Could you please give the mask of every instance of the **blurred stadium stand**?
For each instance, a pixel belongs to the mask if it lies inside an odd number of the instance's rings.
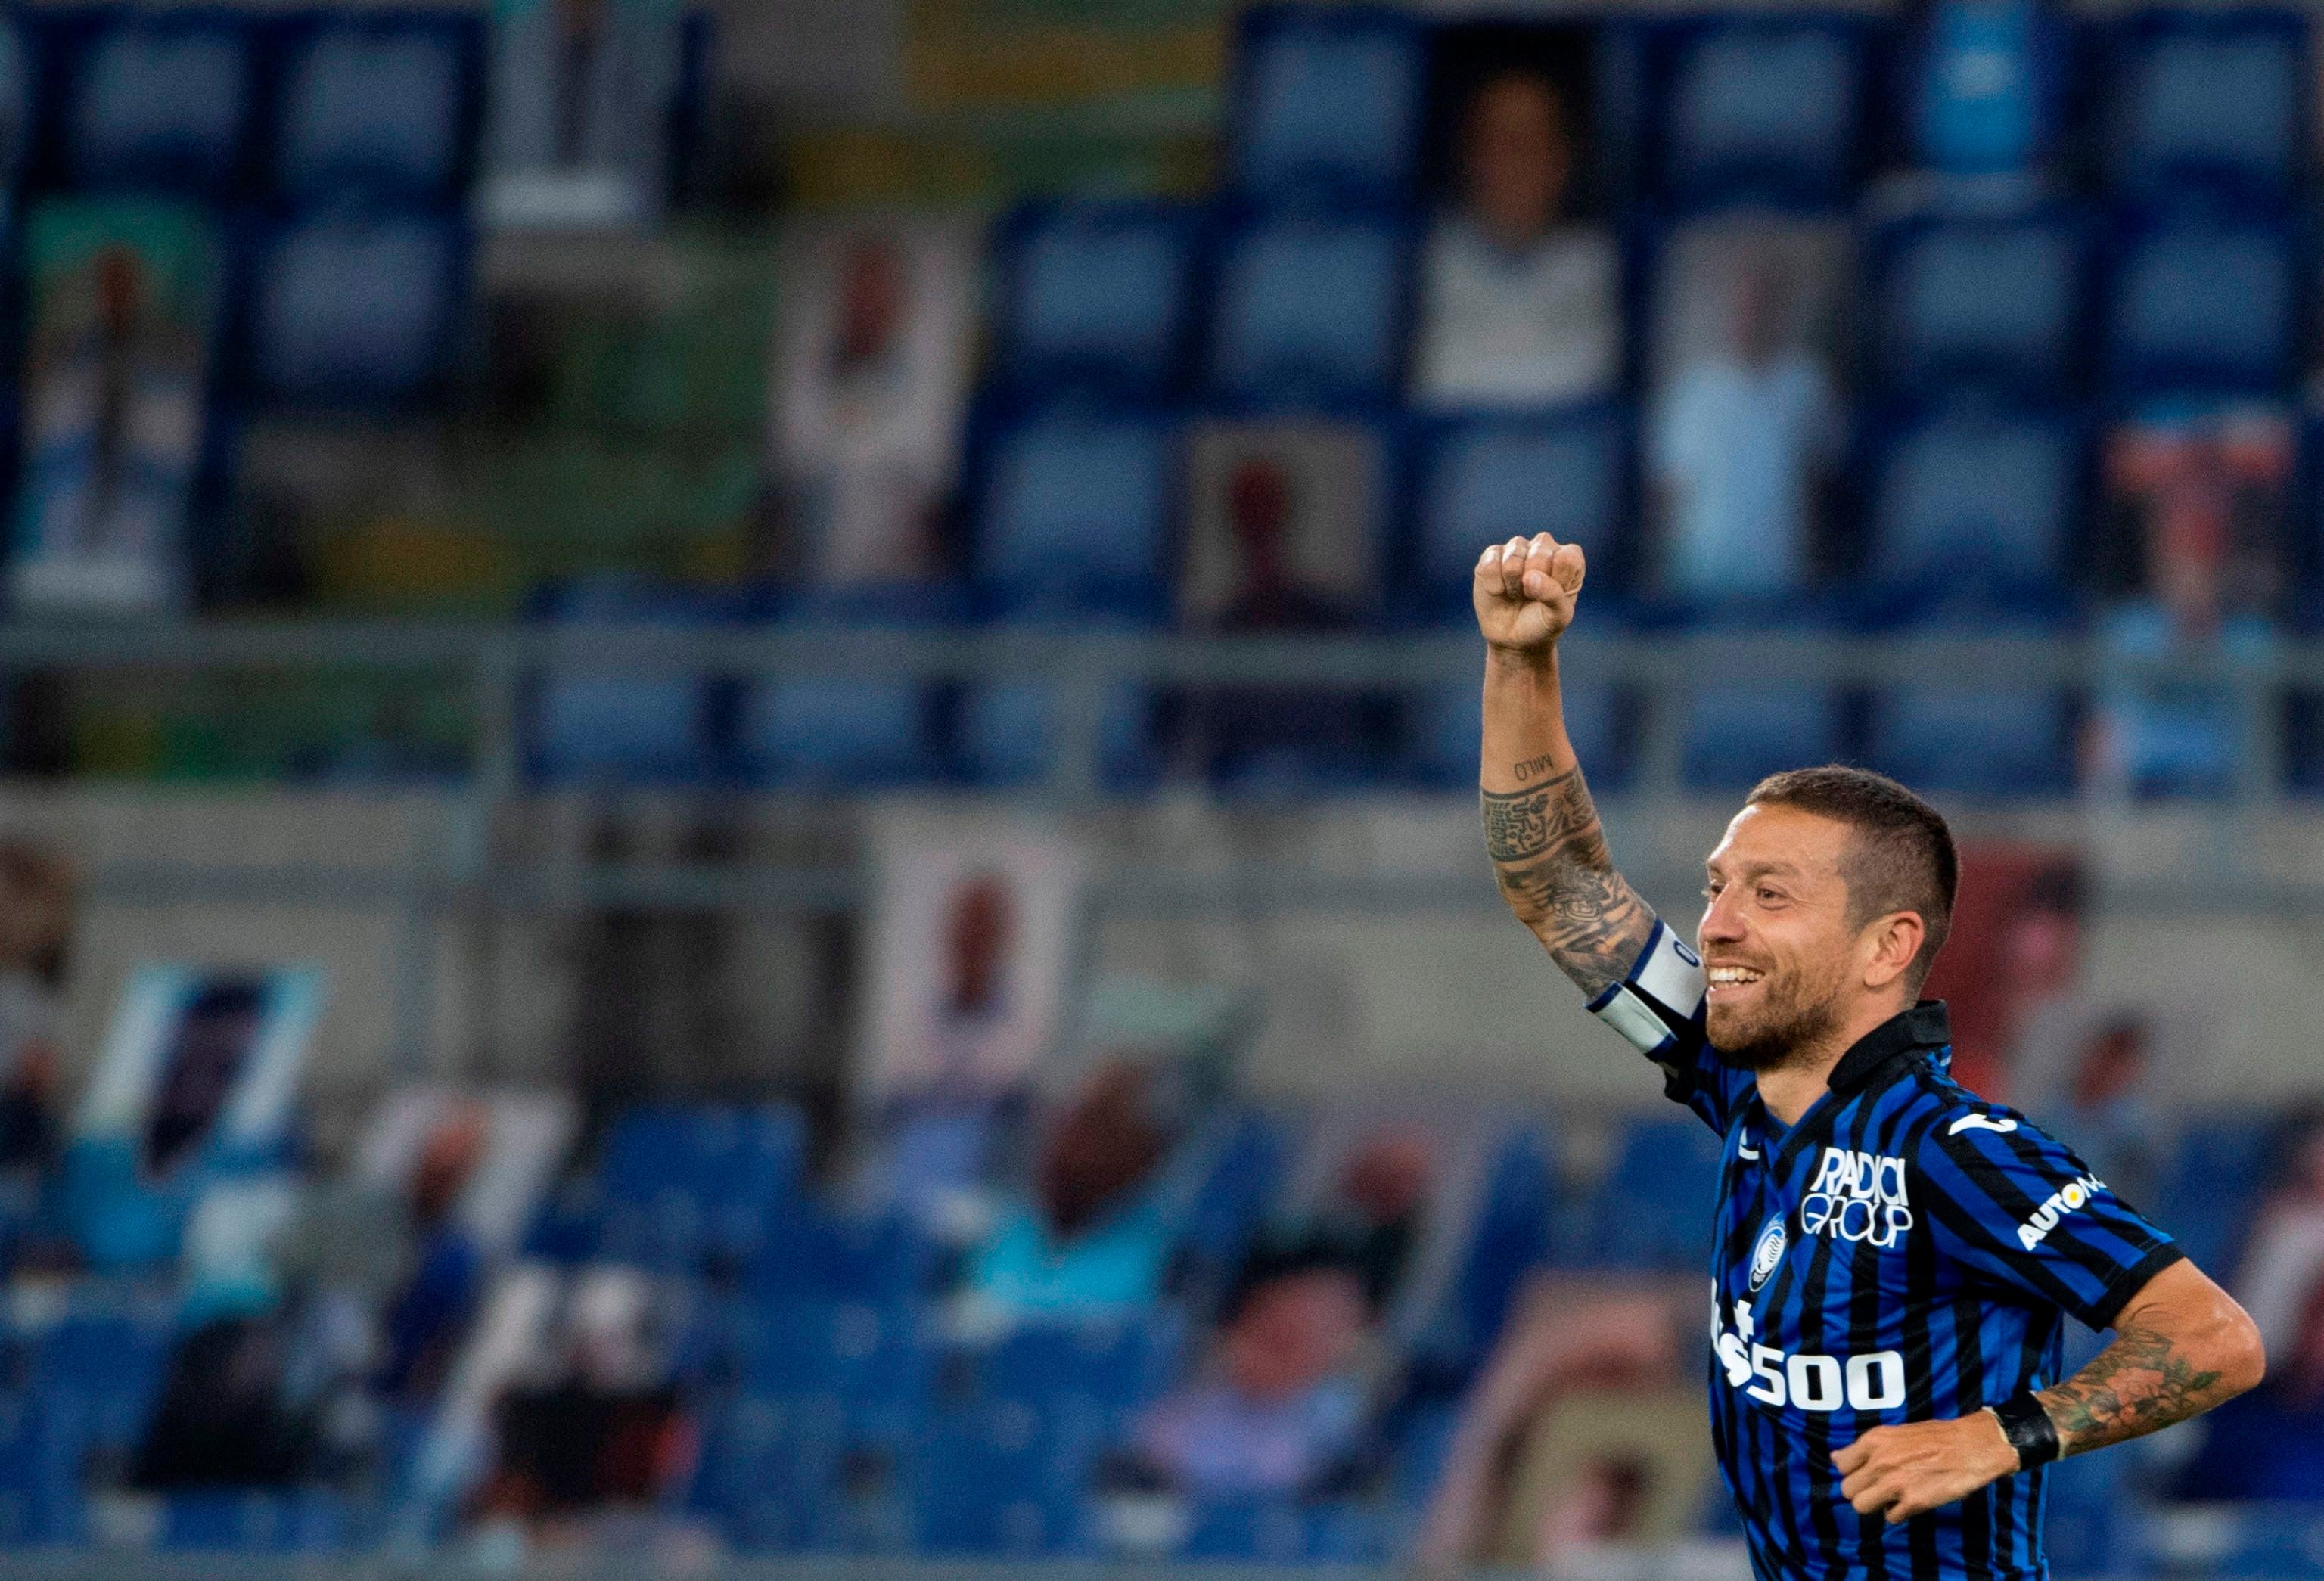
[[[1545,1332],[1604,1340],[1646,1420],[1700,1371],[1657,1350],[1665,1314],[1691,1339],[1716,1153],[1543,974],[1474,859],[1477,646],[1463,590],[1482,544],[1547,529],[1591,556],[1567,721],[1639,887],[1677,920],[1731,795],[1769,770],[1836,758],[1888,769],[1957,813],[1983,871],[2069,850],[2078,961],[2042,977],[2039,896],[2014,896],[1955,993],[2001,1000],[1963,1071],[2044,1101],[2208,1267],[2271,1298],[2295,1378],[2238,1428],[2071,1462],[2052,1485],[2059,1575],[2324,1576],[2324,1347],[2314,1315],[2313,940],[2324,908],[2324,425],[2315,420],[2317,53],[2309,12],[1950,0],[1891,12],[1593,7],[1536,23],[1444,6],[932,4],[772,6],[508,4],[14,7],[0,14],[11,571],[0,650],[7,831],[81,870],[69,971],[16,939],[65,911],[0,863],[0,1569],[125,1576],[267,1558],[330,1576],[391,1562],[933,1576],[949,1561],[1359,1567],[1543,1557],[1430,1549],[1484,1402]],[[277,1133],[198,1141],[172,1170],[105,1118],[107,1018],[134,965],[320,962],[332,994]],[[1743,1575],[1731,1514],[1678,1452],[1632,1471],[1674,1506],[1645,1572],[1567,1555],[1575,1574]],[[2127,1015],[2155,1057],[2094,1098],[2090,1062]],[[1288,1368],[1296,1423],[1252,1408],[1244,1369]],[[1832,238],[1821,298],[1769,236]],[[1755,574],[1708,589],[1674,569],[1725,555]],[[1540,359],[1522,317],[1599,351]],[[1796,541],[1707,539],[1790,512]],[[1093,1220],[1074,1194],[1120,1164]]]

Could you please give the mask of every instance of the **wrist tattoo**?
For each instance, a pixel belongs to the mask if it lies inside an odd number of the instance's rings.
[[[1513,777],[1521,781],[1526,780],[1546,772],[1553,765],[1553,758],[1547,756],[1542,756],[1520,762],[1513,766]]]

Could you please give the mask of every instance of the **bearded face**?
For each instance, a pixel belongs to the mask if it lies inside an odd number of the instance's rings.
[[[1706,1027],[1712,1044],[1725,1062],[1737,1068],[1756,1071],[1779,1067],[1795,1052],[1819,1043],[1831,1034],[1840,1021],[1841,982],[1847,962],[1844,953],[1821,961],[1769,961],[1756,969],[1763,974],[1728,997],[1712,996],[1707,1009]]]
[[[1774,1068],[1827,1038],[1844,1016],[1857,941],[1841,868],[1849,831],[1832,820],[1778,805],[1747,807],[1709,862],[1708,905],[1697,937],[1708,982],[1705,1028],[1712,1044],[1730,1065],[1756,1071]]]

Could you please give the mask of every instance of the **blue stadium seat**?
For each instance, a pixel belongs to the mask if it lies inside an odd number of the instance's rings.
[[[2030,170],[2040,160],[2047,143],[2055,82],[2056,26],[2039,0],[1940,0],[1929,12],[1910,87],[1917,164],[1950,175],[1982,176]]]
[[[2121,242],[2110,294],[2107,331],[2109,372],[2121,384],[2144,390],[2272,392],[2285,389],[2300,369],[2300,271],[2291,235],[2268,222],[2187,222],[2133,228]]]
[[[1388,399],[1398,381],[1409,236],[1400,225],[1378,218],[1292,216],[1256,219],[1234,231],[1223,245],[1215,293],[1216,308],[1207,364],[1208,381],[1216,393],[1232,399],[1330,403]]]
[[[1346,1500],[1237,1499],[1201,1498],[1192,1503],[1186,1532],[1175,1555],[1180,1559],[1205,1563],[1294,1567],[1304,1566],[1371,1567],[1387,1560],[1391,1540],[1385,1513],[1373,1505]]]
[[[1089,1475],[1110,1420],[1094,1401],[1043,1410],[1015,1400],[991,1400],[946,1413],[917,1456],[915,1484],[920,1552],[937,1558],[1070,1556],[1086,1547],[1084,1508]]]
[[[740,774],[752,782],[833,788],[927,783],[945,773],[936,711],[940,695],[925,682],[909,676],[862,676],[825,672],[757,677],[743,687],[733,726],[732,749]],[[928,585],[912,587],[908,601],[883,608],[877,593],[839,592],[796,596],[779,612],[794,629],[853,637],[941,627],[958,618],[962,606],[955,587]]]
[[[1173,1380],[1185,1349],[1185,1325],[1166,1309],[1114,1323],[1027,1325],[1006,1337],[981,1358],[977,1369],[982,1393],[991,1397],[1039,1404],[1074,1397],[1094,1403],[1115,1420],[1157,1396]]]
[[[1393,1436],[1394,1452],[1391,1485],[1396,1502],[1407,1508],[1422,1508],[1436,1490],[1462,1418],[1460,1402],[1429,1399],[1412,1407],[1398,1424]]]
[[[831,1304],[867,1303],[890,1310],[907,1310],[926,1293],[935,1273],[936,1249],[913,1218],[901,1211],[872,1216],[835,1214],[801,1196],[771,1226],[754,1268],[752,1288],[759,1301],[770,1309],[788,1301]]]
[[[133,1455],[142,1440],[163,1383],[171,1336],[166,1314],[142,1306],[86,1310],[68,1315],[44,1334],[33,1353],[34,1396],[46,1419],[46,1429],[77,1462],[94,1457],[122,1462]]]
[[[1589,556],[1593,594],[1613,586],[1624,526],[1626,457],[1622,427],[1616,415],[1592,409],[1531,418],[1497,417],[1458,419],[1433,427],[1423,439],[1413,571],[1415,592],[1433,610],[1466,612],[1474,565],[1485,546],[1543,531],[1581,545]]]
[[[86,1540],[81,1479],[85,1447],[60,1426],[38,1395],[22,1391],[0,1394],[0,1549],[34,1549]]]
[[[708,777],[715,769],[711,687],[696,676],[581,669],[554,671],[540,679],[534,701],[531,756],[534,771],[555,782],[690,781]],[[611,579],[577,585],[561,594],[553,614],[567,622],[699,627],[719,622],[724,611],[699,600]]]
[[[1382,1567],[1395,1558],[1399,1546],[1397,1515],[1377,1502],[1354,1497],[1310,1502],[1302,1510],[1305,1557],[1312,1562],[1323,1566]]]
[[[927,692],[919,683],[905,680],[815,676],[753,684],[742,694],[734,727],[733,749],[744,774],[754,782],[829,787],[861,787],[927,782],[941,773]]]
[[[604,1214],[603,1196],[594,1181],[567,1180],[548,1194],[525,1228],[521,1244],[521,1255],[561,1267],[575,1267],[595,1259],[601,1238]]]
[[[1548,1133],[1530,1124],[1518,1126],[1499,1140],[1488,1162],[1485,1187],[1441,1324],[1432,1337],[1433,1359],[1464,1374],[1483,1364],[1500,1335],[1508,1307],[1522,1279],[1543,1263],[1551,1250],[1554,1213],[1554,1151]]]
[[[868,1487],[859,1487],[860,1472],[843,1476],[835,1490],[816,1499],[807,1511],[799,1552],[835,1559],[871,1558],[897,1561],[915,1555],[918,1514],[909,1497],[885,1474],[889,1463],[884,1457],[877,1462],[882,1472]]]
[[[1259,1567],[1302,1569],[1313,1566],[1321,1573],[1385,1567],[1395,1550],[1398,1514],[1367,1498],[1241,1498],[1213,1496],[1190,1500],[1184,1531],[1171,1554],[1178,1561],[1244,1572]]]
[[[2294,795],[2310,799],[2324,794],[2324,694],[2306,689],[2294,692],[2288,701],[2285,747],[2288,789]],[[2313,613],[2301,629],[2303,635],[2315,632]]]
[[[5,1193],[0,1193],[0,1282],[14,1276],[16,1260],[29,1233],[36,1227],[36,1204],[29,1195],[15,1200],[6,1200]]]
[[[1684,725],[1682,767],[1683,782],[1691,789],[1724,792],[1741,789],[1775,772],[1845,757],[1845,722],[1841,697],[1830,688],[1798,682],[1766,682],[1748,685],[1699,686],[1690,698]]]
[[[1873,245],[1870,312],[1878,372],[1890,389],[1921,395],[1968,386],[2043,394],[2061,391],[2078,373],[2086,330],[2086,247],[2080,227],[2062,214],[2031,214],[1986,219],[1925,217],[1906,221],[1878,234]]]
[[[558,782],[678,781],[696,779],[709,774],[713,762],[708,689],[698,678],[564,675],[544,683],[540,691],[536,713],[536,760],[542,775]]]
[[[705,1414],[702,1450],[685,1502],[689,1512],[723,1520],[737,1546],[752,1549],[790,1546],[808,1463],[789,1440],[790,1409],[784,1401],[745,1394],[719,1401]]]
[[[2071,790],[2074,777],[2069,697],[2063,689],[2035,685],[2001,686],[1958,682],[1886,688],[1874,698],[1866,751],[1869,765],[1908,784],[1933,791],[1997,796],[2055,795]],[[1989,621],[1978,625],[1923,626],[1923,632],[1963,636],[2003,634],[2003,629]]]
[[[757,1250],[794,1196],[806,1143],[799,1113],[786,1105],[761,1108],[642,1106],[624,1111],[608,1133],[597,1169],[607,1216],[600,1255],[659,1265],[687,1265],[711,1255],[743,1260]]]
[[[1002,233],[998,274],[1002,283],[1001,374],[1017,387],[1085,388],[1112,396],[1151,397],[1167,393],[1182,374],[1201,227],[1192,211],[1161,207],[1084,204],[1036,209],[1017,216]]]
[[[1875,463],[1868,514],[1871,546],[1867,578],[1879,588],[1911,593],[1985,591],[1998,595],[2054,592],[2070,581],[2069,553],[2083,479],[2083,458],[2079,432],[2069,421],[2046,414],[1955,412],[1910,421],[1887,435]]]
[[[284,67],[275,145],[275,181],[285,195],[300,204],[360,197],[428,203],[454,198],[466,175],[475,129],[482,41],[473,19],[391,16],[372,19],[348,15],[319,23],[292,45]]]
[[[1967,691],[1941,687],[1894,688],[1876,699],[1867,751],[1871,766],[1905,782],[1934,791],[1998,796],[2057,795],[2070,790],[2073,779],[2066,697],[2053,690]]]
[[[37,85],[42,81],[41,60],[33,38],[13,16],[0,16],[0,180],[13,189],[30,152],[35,122]]]
[[[1708,1235],[1721,1157],[1721,1142],[1702,1121],[1689,1117],[1634,1121],[1625,1129],[1613,1163],[1598,1190],[1596,1248],[1600,1260],[1611,1266],[1691,1271],[1706,1264]]]
[[[933,1381],[934,1356],[921,1330],[922,1314],[913,1307],[801,1299],[785,1301],[761,1310],[756,1336],[744,1360],[744,1384],[752,1393],[796,1401],[825,1400],[837,1402],[841,1419],[835,1430],[853,1431],[872,1422],[909,1429]]]
[[[901,1484],[901,1444],[870,1441],[849,1432],[841,1402],[830,1398],[787,1399],[744,1394],[715,1404],[706,1414],[706,1440],[686,1502],[688,1510],[717,1520],[729,1541],[742,1551],[897,1556],[910,1550],[913,1518]]]
[[[236,179],[251,94],[249,33],[243,25],[213,16],[164,16],[128,13],[99,29],[88,43],[68,116],[67,155],[72,180],[82,188],[133,188],[222,196]]]
[[[1212,1563],[1239,1561],[1268,1565],[1293,1565],[1305,1559],[1305,1525],[1297,1504],[1288,1500],[1258,1500],[1213,1498],[1195,1501],[1190,1510],[1186,1530],[1176,1554],[1180,1559]]]
[[[788,1104],[706,1110],[696,1117],[695,1145],[703,1192],[715,1202],[732,1203],[746,1200],[772,1202],[780,1200],[799,1185],[806,1147],[806,1129],[802,1115]]]
[[[2221,1515],[2209,1532],[2211,1543],[2204,1551],[2205,1569],[2224,1581],[2319,1581],[2324,1572],[2324,1515],[2319,1515],[2313,1502],[2304,1496],[2296,1501],[2205,1502],[2195,1507]],[[2227,1421],[2215,1419],[2199,1424],[2208,1433],[2232,1430]]]
[[[2048,1468],[2043,1538],[2045,1556],[2060,1575],[2100,1576],[2135,1573],[2139,1567],[2126,1546],[2143,1512],[2143,1501],[2132,1496],[2125,1475],[2135,1463],[2121,1456],[2087,1455],[2065,1459]]]
[[[217,1489],[174,1494],[165,1501],[160,1536],[163,1551],[246,1555],[325,1555],[345,1550],[353,1533],[354,1513],[341,1496],[324,1489],[309,1489],[288,1494],[267,1491]]]
[[[1231,161],[1233,183],[1248,195],[1271,199],[1304,196],[1368,202],[1398,201],[1408,194],[1417,154],[1426,61],[1425,34],[1410,19],[1379,10],[1260,10],[1246,23],[1240,44]]]
[[[1661,121],[1659,178],[1665,195],[1683,203],[1753,198],[1823,203],[1844,199],[1857,172],[1870,32],[1859,21],[1839,16],[1735,17],[1672,24],[1662,40],[1667,76],[1656,102]]]
[[[600,1182],[609,1197],[624,1201],[647,1201],[667,1190],[695,1196],[697,1179],[693,1110],[669,1105],[643,1105],[626,1109],[616,1118],[604,1141],[597,1166]]]
[[[1279,1122],[1263,1114],[1249,1111],[1226,1119],[1221,1146],[1188,1199],[1181,1227],[1179,1253],[1181,1282],[1203,1296],[1218,1294],[1238,1269],[1280,1185],[1289,1158],[1290,1142]]]
[[[1446,788],[1471,785],[1476,777],[1482,719],[1481,689],[1473,680],[1442,684],[1411,694],[1406,715],[1404,767],[1424,784]],[[1565,725],[1594,789],[1614,791],[1627,784],[1632,756],[1629,724],[1636,710],[1617,686],[1582,680],[1563,684]]]
[[[1041,680],[991,682],[977,686],[964,698],[956,722],[956,743],[965,771],[977,784],[991,786],[1024,786],[1047,776],[1063,746],[1068,700],[1055,684]],[[1127,684],[1109,690],[1100,702],[1098,772],[1101,784],[1114,790],[1151,785],[1160,772],[1159,756],[1155,738],[1154,699],[1141,687]]]
[[[391,216],[318,218],[288,226],[275,234],[259,260],[251,310],[250,362],[254,388],[265,399],[306,403],[364,405],[416,401],[435,393],[449,372],[465,299],[469,251],[465,224],[450,216],[408,214]]]
[[[1188,696],[1174,748],[1199,765],[1212,793],[1222,798],[1285,805],[1308,797],[1364,792],[1376,786],[1394,750],[1394,697],[1380,688],[1323,685],[1217,685],[1197,690]]]
[[[797,1402],[744,1396],[713,1412],[689,1507],[718,1518],[730,1543],[752,1553],[900,1554],[909,1549],[911,1519],[888,1453],[853,1444],[838,1428],[829,1402]]]
[[[2105,675],[2093,700],[2106,772],[2117,788],[2139,796],[2218,796],[2229,794],[2236,785],[2249,732],[2245,701],[2232,683],[2191,676],[2134,679],[2118,672]],[[2150,659],[2172,656],[2184,641],[2172,616],[2154,600],[2138,600],[2114,605],[2098,625],[2098,644],[2105,656]],[[2213,656],[2233,664],[2255,667],[2265,664],[2278,637],[2273,623],[2256,616],[2231,616],[2221,623],[2209,644]]]
[[[1161,415],[1059,412],[1019,421],[1001,432],[984,460],[975,574],[1001,611],[1013,615],[1112,609],[1133,613],[1155,608],[1162,587],[1177,482],[1177,438]]]
[[[2246,1230],[2265,1189],[2279,1124],[2271,1115],[2247,1108],[2220,1108],[2187,1115],[2179,1132],[2177,1147],[2159,1190],[2153,1214],[2199,1265],[2209,1269],[2233,1269],[2243,1252]]]
[[[2103,148],[2109,182],[2121,193],[2144,197],[2192,190],[2273,204],[2290,194],[2306,161],[2311,71],[2307,60],[2309,25],[2303,13],[2288,8],[2134,11],[2114,24]]]

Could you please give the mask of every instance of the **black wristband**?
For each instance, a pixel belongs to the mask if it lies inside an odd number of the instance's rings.
[[[2026,1470],[2058,1459],[2061,1448],[2056,1428],[2033,1391],[2028,1390],[1990,1408],[2008,1440],[2018,1455],[2020,1470]]]

